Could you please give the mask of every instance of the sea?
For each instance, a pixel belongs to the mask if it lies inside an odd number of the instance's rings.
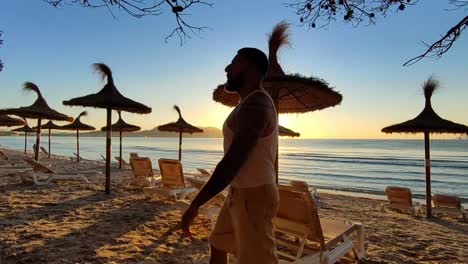
[[[425,193],[424,140],[368,140],[314,139],[280,139],[279,156],[279,171],[280,183],[292,179],[305,181],[320,191],[374,198],[384,198],[386,186],[400,186],[410,188],[416,200],[423,199]],[[468,140],[431,140],[432,193],[457,195],[461,197],[465,206],[468,202]],[[223,156],[222,139],[216,138],[184,138],[183,143],[182,161],[185,171],[193,172],[198,168],[213,169]],[[178,138],[128,137],[123,137],[123,157],[128,158],[130,152],[136,152],[141,156],[150,157],[156,167],[158,158],[178,158]],[[83,158],[101,160],[101,155],[105,156],[105,137],[80,137],[80,153]],[[72,156],[76,149],[76,139],[72,137],[57,136],[52,138],[51,143],[52,153],[57,155]],[[0,138],[0,146],[20,150],[24,149],[24,136],[5,136]],[[112,137],[112,156],[118,156],[119,146],[119,137]],[[31,136],[28,140],[28,150],[32,149],[35,138]],[[48,138],[43,135],[41,146],[48,147]]]

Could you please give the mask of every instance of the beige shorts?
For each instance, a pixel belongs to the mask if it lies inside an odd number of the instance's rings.
[[[250,188],[231,188],[217,219],[216,224],[210,236],[210,244],[217,249],[233,254],[236,256],[240,264],[248,264],[252,263],[261,264],[266,264],[277,263],[276,246],[274,236],[274,228],[272,222],[272,218],[276,215],[278,208],[278,192],[275,184],[271,184]]]

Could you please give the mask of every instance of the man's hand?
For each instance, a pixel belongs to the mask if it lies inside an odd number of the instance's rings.
[[[190,236],[191,236],[190,230],[190,226],[195,218],[198,214],[198,208],[194,207],[193,208],[192,205],[188,207],[188,208],[184,213],[181,220],[181,226],[183,231],[185,235]]]

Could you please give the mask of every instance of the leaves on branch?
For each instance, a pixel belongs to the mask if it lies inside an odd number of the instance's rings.
[[[301,25],[307,25],[311,28],[319,28],[328,27],[331,21],[342,20],[355,26],[358,26],[363,23],[373,24],[380,18],[384,17],[390,12],[400,12],[406,10],[407,6],[411,6],[417,4],[420,0],[297,0],[286,5],[294,9],[299,18]],[[432,44],[424,43],[426,51],[418,56],[414,57],[403,64],[405,66],[411,65],[427,57],[439,58],[449,50],[462,33],[468,26],[468,17],[465,17],[437,41]],[[453,9],[464,9],[468,12],[468,0],[448,0],[449,4],[453,6]]]

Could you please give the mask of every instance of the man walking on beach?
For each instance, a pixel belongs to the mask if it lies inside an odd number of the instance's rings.
[[[189,233],[189,226],[198,213],[198,208],[207,202],[230,184],[229,193],[221,210],[214,229],[209,238],[211,249],[210,263],[221,264],[227,263],[227,253],[235,254],[240,264],[263,264],[278,263],[274,238],[272,219],[276,214],[278,206],[278,195],[275,182],[275,163],[278,140],[278,122],[275,107],[271,98],[261,85],[268,68],[268,60],[266,55],[261,51],[255,48],[242,48],[226,68],[227,78],[226,90],[240,94],[241,101],[228,117],[223,126],[224,144],[224,157],[218,164],[209,180],[192,202],[182,217],[182,227],[185,233]]]

